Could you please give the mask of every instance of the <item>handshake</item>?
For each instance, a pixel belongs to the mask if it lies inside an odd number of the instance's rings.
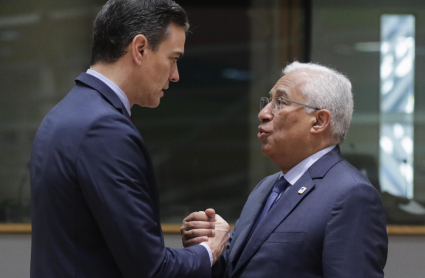
[[[214,209],[208,209],[205,211],[193,212],[183,220],[183,224],[181,228],[182,243],[185,248],[205,242],[211,249],[213,257],[213,264],[219,259],[226,249],[228,241],[230,237],[229,232],[229,225],[222,217],[215,213]]]

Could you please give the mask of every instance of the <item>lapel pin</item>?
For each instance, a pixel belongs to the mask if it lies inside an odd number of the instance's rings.
[[[306,187],[302,187],[298,192],[298,194],[302,194],[308,189]]]

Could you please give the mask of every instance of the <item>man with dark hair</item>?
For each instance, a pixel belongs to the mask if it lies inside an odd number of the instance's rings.
[[[172,0],[109,0],[99,13],[95,21],[91,68],[76,79],[76,87],[48,113],[41,124],[34,140],[31,158],[32,229],[31,278],[60,277],[209,277],[211,273],[211,263],[215,262],[227,246],[228,226],[215,233],[215,237],[200,245],[178,250],[165,248],[159,217],[159,198],[151,161],[143,140],[132,121],[130,108],[135,104],[145,107],[157,107],[170,82],[178,82],[177,60],[183,55],[185,39],[189,25],[186,12]]]

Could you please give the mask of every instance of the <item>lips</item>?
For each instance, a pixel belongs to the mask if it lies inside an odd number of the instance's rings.
[[[259,131],[257,135],[258,138],[261,139],[262,139],[268,136],[270,132],[267,131],[260,127],[259,126]]]

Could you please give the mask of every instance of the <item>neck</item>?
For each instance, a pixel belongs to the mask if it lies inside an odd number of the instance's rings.
[[[101,74],[110,80],[114,83],[124,92],[128,99],[131,107],[133,106],[134,102],[132,94],[131,85],[129,82],[130,78],[130,72],[127,71],[128,67],[123,66],[123,59],[119,59],[119,60],[113,63],[99,62],[89,68]]]
[[[312,138],[309,143],[306,144],[302,149],[294,150],[294,153],[292,154],[285,155],[284,159],[281,160],[280,163],[276,163],[284,174],[288,172],[294,167],[305,159],[314,154],[328,147],[336,144],[334,141],[328,138]]]

